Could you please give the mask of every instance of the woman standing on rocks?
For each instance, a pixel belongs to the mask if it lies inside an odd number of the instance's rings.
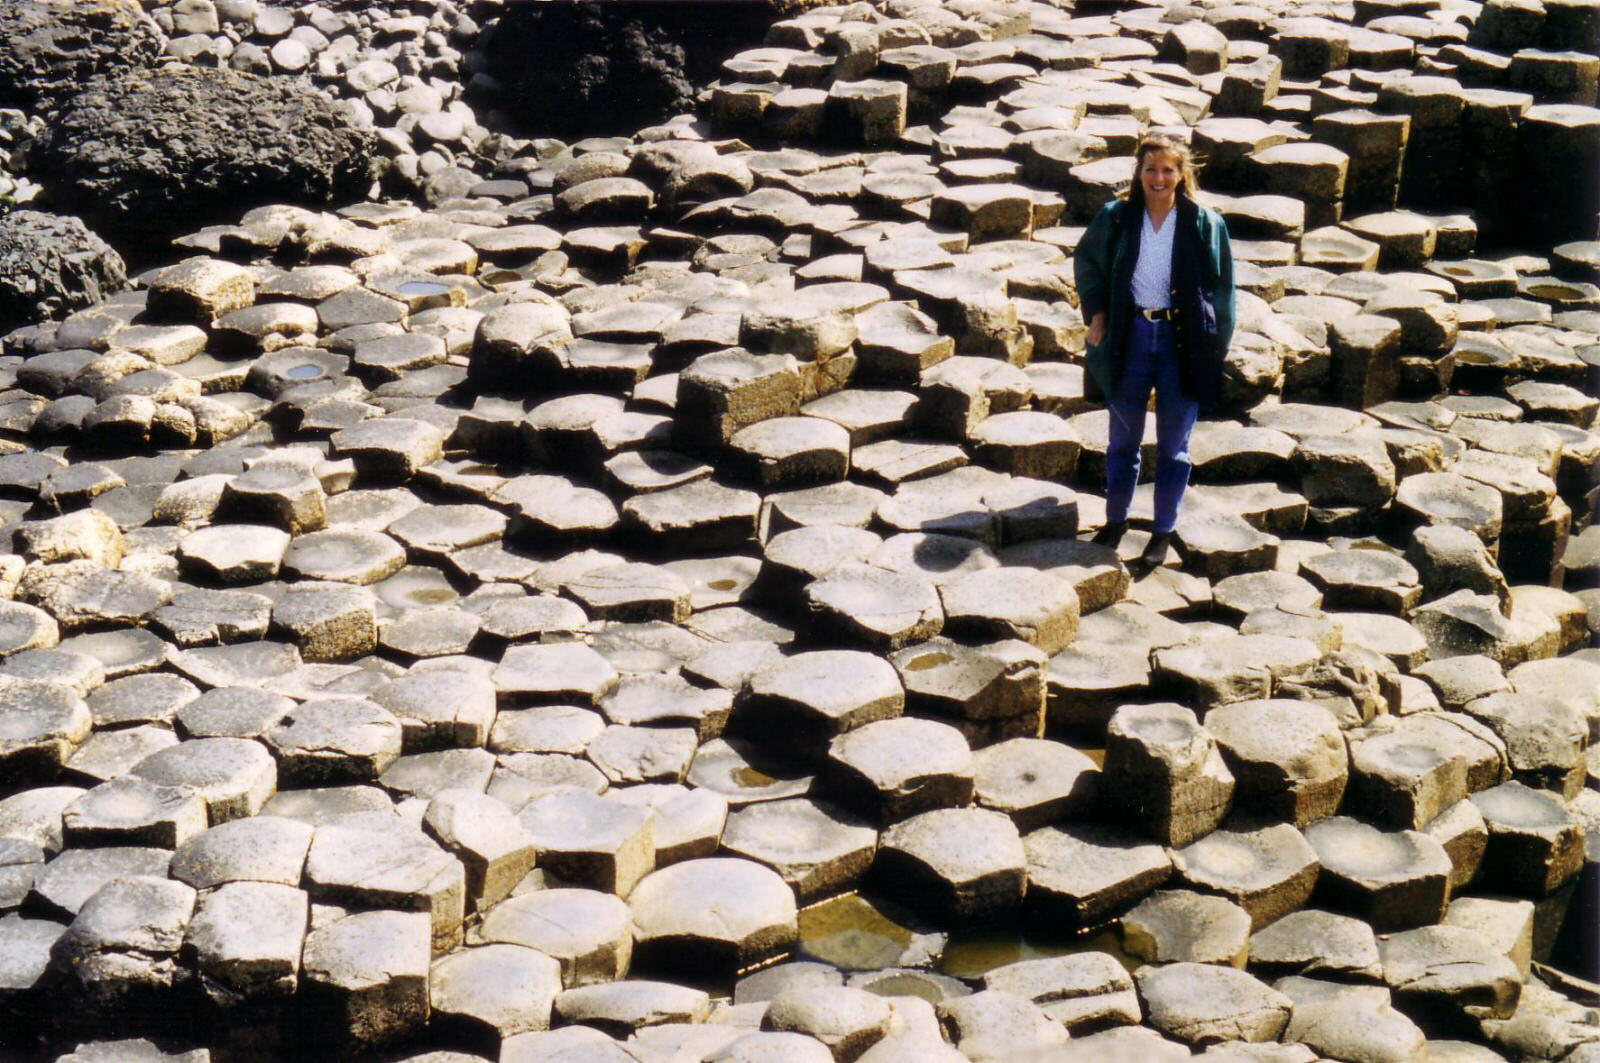
[[[1093,541],[1115,548],[1124,534],[1138,473],[1146,410],[1152,388],[1156,397],[1158,457],[1156,466],[1153,534],[1139,561],[1154,568],[1165,560],[1190,472],[1189,443],[1200,405],[1220,398],[1222,360],[1228,349],[1234,322],[1233,260],[1226,224],[1216,212],[1195,202],[1196,176],[1188,146],[1169,136],[1152,133],[1137,147],[1133,182],[1126,198],[1107,203],[1092,221],[1075,252],[1075,280],[1088,333],[1086,389],[1092,394],[1096,385],[1106,398],[1110,416],[1106,480],[1107,523]]]

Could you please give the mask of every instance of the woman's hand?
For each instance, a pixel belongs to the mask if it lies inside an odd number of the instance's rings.
[[[1102,311],[1093,315],[1088,325],[1087,343],[1092,346],[1101,344],[1105,340],[1106,328],[1106,313]]]

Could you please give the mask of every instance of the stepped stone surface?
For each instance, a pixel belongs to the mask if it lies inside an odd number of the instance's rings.
[[[0,0],[0,1054],[34,1060],[962,1061],[1589,1059],[1593,1049],[1600,540],[1595,540],[1600,299],[1600,163],[1600,23],[1591,0],[1358,0],[1353,4],[887,0],[625,5],[454,0],[286,5],[257,0]],[[1099,545],[1110,418],[1084,389],[1085,327],[1070,261],[1098,207],[1127,187],[1139,138],[1157,129],[1190,143],[1232,240],[1237,319],[1220,402],[1202,411],[1174,557],[1147,566],[1148,487],[1118,550]]]

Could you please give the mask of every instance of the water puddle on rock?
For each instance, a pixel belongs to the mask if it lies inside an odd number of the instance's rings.
[[[911,995],[937,1002],[953,979],[974,987],[986,973],[1000,966],[1029,960],[1091,952],[1110,954],[1130,972],[1144,962],[1123,952],[1120,932],[1112,925],[1079,934],[1054,932],[1023,920],[950,932],[938,928],[897,904],[864,894],[847,894],[822,901],[799,912],[799,941],[792,959],[829,964],[851,976],[882,970],[882,977],[851,978],[851,983],[881,995]]]
[[[1130,972],[1144,962],[1123,952],[1119,931],[1111,927],[1105,927],[1080,936],[1053,934],[1019,926],[998,926],[967,931],[959,931],[951,935],[937,967],[940,972],[964,980],[975,980],[995,968],[1022,961],[1091,952],[1104,952],[1114,957]]]
[[[442,283],[429,281],[407,281],[396,285],[394,290],[398,294],[406,296],[427,296],[443,294],[450,290],[450,286]]]
[[[847,971],[869,971],[887,968],[930,966],[943,949],[947,935],[927,927],[908,912],[890,903],[854,893],[826,900],[800,912],[797,958],[823,962]]]

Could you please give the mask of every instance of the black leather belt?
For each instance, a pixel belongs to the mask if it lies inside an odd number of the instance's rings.
[[[1176,309],[1170,308],[1136,308],[1137,312],[1148,321],[1159,322],[1171,321],[1175,317]]]

